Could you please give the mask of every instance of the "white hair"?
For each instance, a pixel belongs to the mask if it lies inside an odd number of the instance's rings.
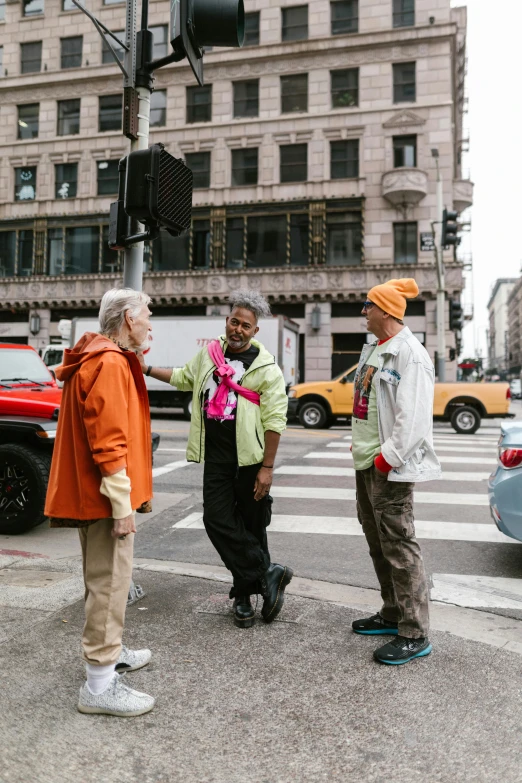
[[[120,333],[122,328],[125,323],[125,313],[128,312],[132,318],[137,318],[143,306],[147,305],[151,302],[151,298],[147,294],[128,288],[119,289],[115,288],[106,292],[102,299],[100,307],[99,316],[100,332],[108,336],[117,337]]]
[[[240,289],[231,294],[228,300],[232,310],[235,308],[243,308],[248,310],[254,314],[257,322],[261,317],[267,317],[271,315],[270,306],[262,294],[255,290]]]

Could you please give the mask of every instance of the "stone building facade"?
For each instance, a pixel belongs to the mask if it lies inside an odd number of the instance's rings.
[[[510,377],[522,377],[522,276],[515,281],[507,299],[507,310],[509,314],[509,328],[507,332],[508,364],[508,370]]]
[[[509,372],[510,367],[509,352],[509,331],[511,327],[511,312],[508,307],[509,296],[518,281],[517,278],[502,278],[495,281],[487,306],[489,318],[488,353],[488,365],[489,371],[495,370],[497,375]]]
[[[150,143],[161,141],[173,155],[184,158],[195,174],[193,222],[189,235],[175,239],[165,234],[147,250],[144,288],[154,299],[155,313],[188,315],[224,312],[227,295],[237,287],[256,287],[270,298],[274,312],[286,314],[300,324],[301,380],[325,379],[353,364],[367,336],[360,308],[369,287],[392,277],[416,277],[421,295],[409,308],[408,323],[433,356],[436,345],[436,274],[427,236],[436,216],[436,149],[446,205],[462,211],[472,203],[472,183],[463,177],[466,49],[466,8],[450,8],[450,0],[320,0],[245,0],[247,39],[243,50],[217,49],[205,53],[205,88],[198,88],[188,64],[179,62],[156,72]],[[59,318],[93,313],[105,289],[120,284],[123,258],[107,246],[109,206],[117,191],[117,161],[130,147],[121,130],[121,74],[90,21],[68,0],[8,0],[0,11],[0,339],[26,341],[38,348],[57,338]],[[155,58],[168,54],[169,2],[160,0],[150,5],[149,22],[154,34]],[[86,4],[115,33],[124,30],[125,3],[93,0]],[[459,299],[463,284],[462,265],[452,251],[445,252],[447,299]],[[455,336],[447,327],[447,347],[455,347]],[[447,378],[455,377],[455,362],[447,362]],[[32,335],[30,325],[39,321],[39,331]]]

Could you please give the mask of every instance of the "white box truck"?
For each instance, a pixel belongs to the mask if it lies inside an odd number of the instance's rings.
[[[225,318],[221,316],[200,317],[196,316],[153,316],[151,320],[152,326],[151,348],[146,353],[147,363],[157,367],[179,367],[185,364],[202,348],[225,332]],[[299,325],[282,315],[260,319],[258,338],[274,357],[282,370],[286,387],[298,382]],[[149,377],[145,378],[151,407],[182,408],[186,418],[190,418],[192,399],[192,393],[179,391],[173,387]],[[98,319],[88,318],[77,318],[72,321],[71,345],[75,344],[82,334],[88,331],[99,331]]]

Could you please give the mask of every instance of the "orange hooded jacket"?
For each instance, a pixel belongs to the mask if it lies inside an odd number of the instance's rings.
[[[65,381],[58,423],[45,507],[45,514],[52,519],[50,526],[71,525],[71,520],[77,520],[80,527],[83,520],[93,521],[112,516],[111,502],[100,491],[101,477],[112,475],[125,467],[131,483],[131,505],[134,510],[152,498],[152,464],[150,418],[147,390],[139,362],[135,354],[121,349],[106,337],[93,333],[85,333],[73,348],[65,351],[64,364],[56,370],[57,379]]]

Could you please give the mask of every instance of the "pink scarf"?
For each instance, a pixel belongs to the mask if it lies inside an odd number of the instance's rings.
[[[257,392],[247,389],[233,381],[231,377],[236,373],[235,369],[226,363],[224,355],[219,341],[216,340],[209,343],[207,347],[211,359],[216,366],[216,373],[221,379],[213,396],[207,405],[206,412],[208,418],[219,419],[233,418],[233,416],[225,416],[225,409],[227,405],[229,391],[232,390],[244,397],[255,404],[260,405],[260,396]]]

